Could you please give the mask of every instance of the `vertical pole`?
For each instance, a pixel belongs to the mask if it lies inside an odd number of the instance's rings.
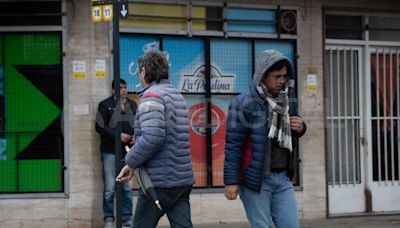
[[[395,66],[397,70],[396,69],[397,87],[397,120],[396,124],[397,128],[397,134],[398,138],[397,142],[398,154],[400,151],[400,110],[400,104],[399,106],[400,98],[400,73],[399,69],[400,63],[400,59],[399,50],[397,50],[396,55],[396,66]],[[397,159],[398,165],[398,183],[400,186],[400,158],[398,155]]]
[[[210,39],[206,37],[205,42],[205,68],[206,72],[205,79],[206,80],[205,87],[206,104],[207,118],[206,138],[207,146],[206,145],[207,153],[207,182],[208,186],[212,186],[213,182],[212,163],[212,127],[211,129],[212,123],[211,98],[211,67],[210,52],[211,54],[210,45]]]
[[[358,77],[355,72],[355,67],[359,66],[355,62],[355,53],[358,53],[358,51],[354,52],[353,48],[351,48],[350,51],[350,75],[351,79],[350,84],[350,88],[351,106],[350,104],[351,110],[351,143],[352,149],[351,147],[352,155],[352,173],[353,175],[352,180],[353,188],[357,182],[356,175],[356,154],[358,154],[356,151],[356,129],[359,129],[358,124],[356,128],[356,117],[360,114],[356,115],[355,106],[355,99],[359,98],[358,97],[356,92],[357,92],[355,85],[358,81]]]
[[[377,133],[376,137],[377,146],[378,162],[378,183],[380,187],[381,181],[381,149],[380,138],[381,140],[380,131],[381,131],[380,124],[380,101],[379,96],[380,96],[379,92],[380,84],[380,62],[383,61],[379,59],[380,53],[379,54],[379,49],[376,49],[376,70],[375,81],[376,105],[376,129]]]
[[[393,84],[394,83],[393,78],[394,75],[393,70],[393,52],[391,49],[389,52],[389,64],[390,68],[389,77],[390,89],[389,87],[390,96],[388,101],[390,110],[390,148],[390,158],[391,166],[391,170],[388,170],[392,184],[393,186],[395,178],[394,159],[394,139],[393,139],[395,135],[394,132],[394,103]]]
[[[344,150],[345,154],[345,159],[346,165],[345,163],[346,182],[346,187],[348,187],[349,181],[349,158],[348,153],[349,155],[348,128],[349,130],[348,122],[349,120],[348,109],[347,109],[349,101],[345,100],[343,106],[344,104],[344,123],[345,127],[344,128],[345,142],[345,146]],[[348,89],[347,84],[348,80],[348,76],[347,74],[348,68],[347,57],[348,49],[345,48],[344,51],[344,57],[343,55],[344,60],[344,64],[343,69],[344,67],[344,74],[343,72],[344,77],[343,84],[344,84],[343,88],[344,92],[344,97],[347,98],[348,96],[347,91]]]
[[[112,53],[113,55],[113,62],[114,84],[114,89],[116,100],[116,106],[120,105],[120,61],[119,56],[120,52],[119,47],[119,13],[118,0],[114,0],[113,3],[113,43]],[[121,124],[118,120],[115,130],[115,166],[116,174],[118,174],[122,167],[123,163],[122,153],[121,148],[122,149],[120,136],[121,132]],[[123,183],[116,182],[115,188],[116,200],[116,227],[119,228],[122,226],[122,195]],[[121,110],[121,107],[116,107],[115,110]]]
[[[387,76],[386,72],[387,62],[387,56],[386,49],[383,49],[383,63],[382,67],[383,71],[383,90],[382,94],[383,106],[383,136],[384,142],[383,140],[384,148],[384,170],[385,186],[387,186],[388,176],[388,154],[387,141],[388,143],[387,134],[388,136],[387,122],[388,118],[387,114],[387,105],[388,101],[386,96],[387,90]]]
[[[329,97],[330,107],[329,116],[331,120],[330,132],[331,134],[331,152],[330,150],[331,156],[331,175],[332,173],[331,180],[332,186],[334,187],[336,183],[335,182],[336,178],[335,163],[335,130],[336,128],[334,127],[336,122],[334,119],[334,100],[333,91],[334,87],[333,78],[334,67],[333,63],[334,63],[333,59],[334,57],[333,53],[334,49],[329,49],[329,56],[330,66],[329,71],[330,69],[329,77],[330,93]]]
[[[341,156],[343,145],[341,141],[342,132],[341,131],[341,86],[341,77],[340,77],[342,73],[340,67],[342,67],[340,64],[341,59],[340,56],[341,49],[337,48],[337,68],[336,72],[337,84],[337,120],[338,126],[337,130],[338,144],[338,151],[337,149],[338,157],[337,155],[338,163],[338,175],[339,173],[338,179],[338,183],[339,187],[341,186],[342,182],[342,158]]]

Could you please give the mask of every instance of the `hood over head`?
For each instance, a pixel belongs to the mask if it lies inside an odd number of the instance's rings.
[[[285,60],[288,62],[287,67],[287,75],[289,78],[293,78],[293,69],[292,65],[287,57],[286,57],[280,52],[275,50],[269,49],[270,50],[265,50],[263,51],[257,56],[255,64],[255,71],[254,75],[253,80],[254,85],[256,86],[260,84],[263,78],[263,76],[268,69],[277,62],[281,60]]]

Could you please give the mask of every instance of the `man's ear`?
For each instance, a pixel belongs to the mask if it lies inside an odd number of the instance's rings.
[[[143,77],[146,78],[146,71],[144,67],[142,67],[141,70],[142,74],[143,72]]]
[[[146,71],[144,67],[142,67],[141,70],[141,76],[140,74],[141,78],[143,74],[143,78],[146,83],[148,83],[147,80],[147,76]]]

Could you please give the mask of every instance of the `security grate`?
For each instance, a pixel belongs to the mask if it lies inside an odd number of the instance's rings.
[[[371,106],[372,114],[371,118],[372,130],[372,154],[373,176],[373,180],[378,182],[387,184],[389,182],[399,181],[399,166],[400,162],[398,154],[400,145],[399,139],[400,131],[398,126],[400,118],[399,111],[400,86],[399,83],[399,49],[375,49],[371,54]]]
[[[327,129],[328,161],[328,183],[331,185],[353,184],[360,183],[361,179],[360,160],[360,149],[359,145],[360,133],[360,123],[359,82],[359,51],[351,48],[331,48],[326,50],[326,83],[327,97],[326,108],[327,112],[326,122]]]

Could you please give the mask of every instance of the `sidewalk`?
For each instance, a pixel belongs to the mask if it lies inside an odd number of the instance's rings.
[[[304,228],[339,228],[389,228],[400,227],[400,215],[375,216],[374,215],[370,216],[351,217],[343,218],[334,218],[310,220],[303,220],[301,223],[301,227]],[[249,224],[243,223],[223,223],[221,224],[206,224],[194,225],[195,228],[250,228]],[[159,226],[157,227],[163,228],[167,228],[170,226]]]

